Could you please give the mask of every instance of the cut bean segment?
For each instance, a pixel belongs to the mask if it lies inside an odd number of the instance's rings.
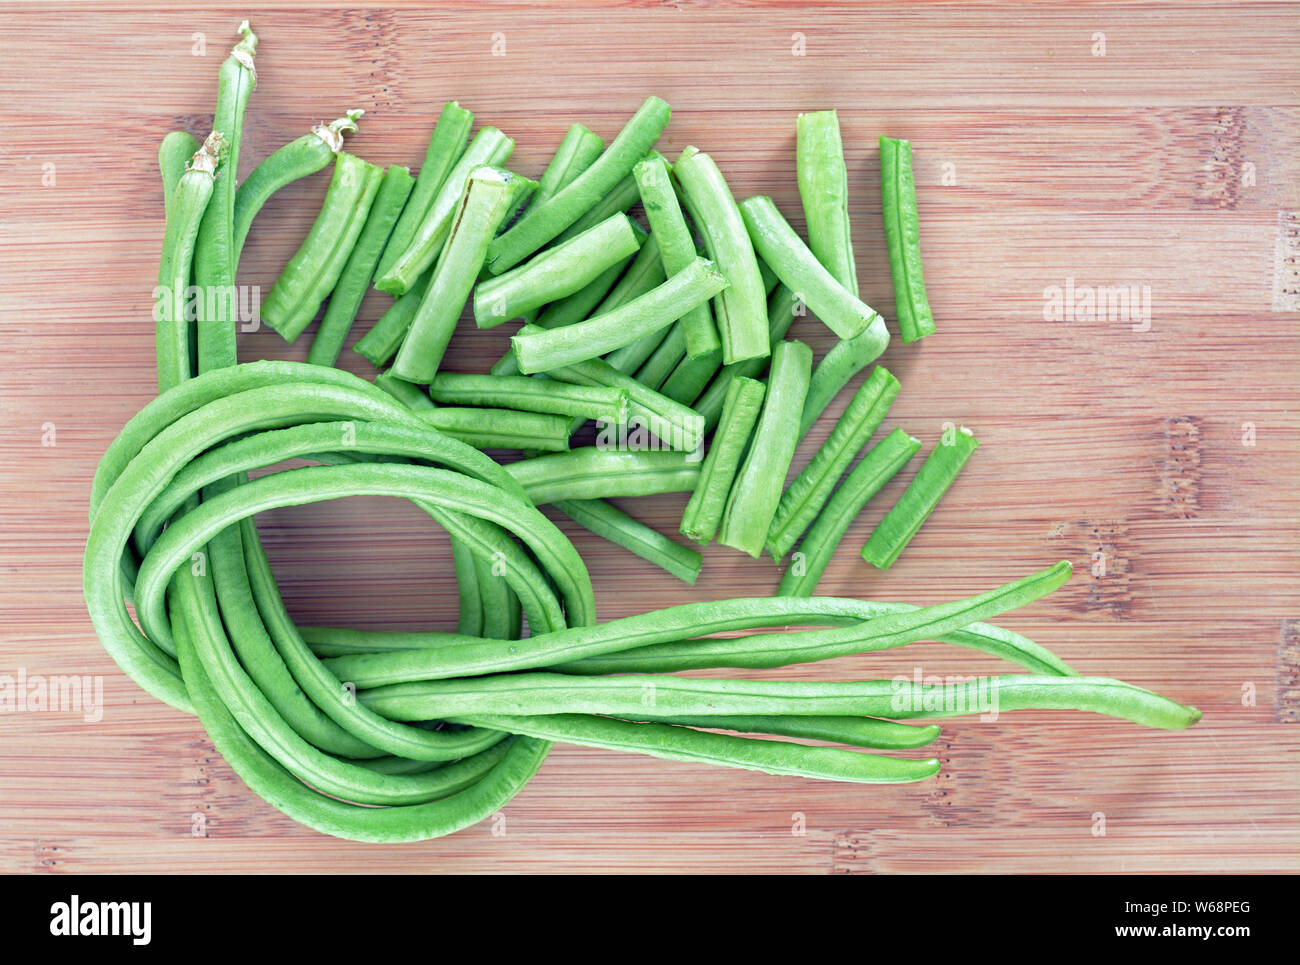
[[[909,343],[935,332],[934,318],[927,299],[923,277],[919,241],[919,225],[913,173],[910,141],[881,136],[880,140],[881,162],[882,212],[891,272],[895,293],[895,313],[903,343]]]
[[[384,277],[397,259],[411,246],[416,234],[449,174],[464,154],[474,119],[473,113],[463,108],[455,101],[449,101],[444,106],[436,122],[410,198],[386,245],[375,273],[376,278]]]
[[[878,366],[858,391],[822,446],[783,494],[767,536],[767,549],[778,562],[794,545],[803,533],[818,517],[841,476],[881,424],[900,388],[897,379],[882,366]]]
[[[545,251],[515,269],[480,282],[474,290],[474,317],[479,328],[490,328],[580,290],[614,264],[637,252],[640,242],[624,214],[615,214],[580,235]]]
[[[668,277],[682,270],[696,258],[695,243],[682,211],[671,181],[668,164],[662,156],[656,155],[638,163],[633,172],[652,235],[656,237],[665,272]],[[684,337],[686,354],[692,358],[699,358],[721,349],[721,343],[708,305],[703,303],[681,316],[680,324]]]
[[[883,325],[874,324],[856,338],[838,341],[817,364],[811,377],[808,395],[800,422],[800,439],[804,437],[832,400],[855,375],[880,356],[887,345],[887,339],[880,336]]]
[[[808,245],[815,257],[835,279],[855,296],[859,293],[848,213],[848,178],[837,114],[834,109],[800,114],[796,123],[796,173],[809,241]]]
[[[681,190],[682,198],[704,240],[706,250],[730,284],[715,302],[714,311],[725,363],[729,364],[747,359],[768,357],[772,348],[767,333],[766,296],[754,248],[732,194],[716,164],[710,156],[688,146],[673,167],[673,174]]]
[[[740,377],[759,378],[768,366],[769,359],[764,357],[751,359],[724,366],[704,391],[691,405],[703,418],[706,428],[712,429],[719,420],[731,379]],[[789,289],[778,285],[768,300],[768,330],[772,346],[777,345],[785,337],[795,318],[802,314],[802,305]]]
[[[430,394],[435,403],[446,404],[497,407],[608,421],[615,424],[626,423],[628,416],[627,396],[623,390],[601,386],[583,386],[552,380],[533,379],[520,376],[503,376],[439,373],[430,384]]]
[[[391,165],[384,174],[361,231],[330,298],[308,354],[307,362],[320,365],[334,365],[350,331],[384,246],[406,202],[414,184],[408,169]]]
[[[766,389],[763,383],[742,377],[731,380],[722,417],[702,466],[698,483],[684,511],[680,531],[693,540],[704,543],[711,541],[721,521],[740,463],[748,448],[752,431],[759,418]]]
[[[868,562],[881,569],[889,568],[928,518],[979,444],[972,432],[962,425],[954,431],[946,431],[943,440],[934,448],[898,502],[889,511],[876,527],[862,550],[862,556]]]
[[[779,503],[786,476],[798,442],[797,433],[798,420],[805,400],[811,368],[811,350],[800,341],[783,341],[774,348],[766,395],[751,446],[729,496],[721,527],[720,542],[757,558],[762,552],[766,536]]]
[[[629,405],[629,426],[643,428],[672,449],[690,452],[699,448],[704,436],[704,421],[698,413],[648,388],[629,376],[620,373],[602,359],[590,359],[579,363],[548,371],[549,377],[568,382],[587,385],[602,385],[623,390],[627,394]],[[520,333],[531,332],[531,327],[525,326]]]
[[[513,337],[512,344],[521,371],[527,374],[560,368],[597,357],[671,325],[685,308],[704,303],[727,286],[726,278],[709,262],[697,257],[684,269],[671,276],[661,285],[617,310],[571,325],[553,329],[534,327]]]
[[[791,563],[783,575],[778,593],[784,596],[811,597],[849,526],[872,496],[876,494],[920,448],[921,443],[901,429],[895,429],[868,452],[848,475],[807,531]]]
[[[455,218],[427,289],[415,313],[408,332],[394,361],[393,370],[400,378],[426,385],[434,378],[484,260],[488,245],[507,214],[512,197],[511,174],[491,167],[478,167],[469,176],[464,198]]]
[[[669,120],[670,110],[668,104],[655,96],[645,101],[602,155],[573,181],[542,204],[533,206],[521,220],[493,242],[488,258],[488,267],[496,275],[515,266],[548,243],[599,203],[631,172],[633,167],[650,149]]]
[[[259,164],[238,187],[235,197],[234,218],[234,248],[236,259],[241,254],[253,220],[268,200],[285,185],[322,170],[333,161],[344,146],[344,134],[358,131],[357,122],[364,112],[358,109],[347,112],[345,116],[325,125],[318,125],[309,133],[279,148]]]
[[[591,532],[626,549],[689,584],[695,584],[702,566],[702,557],[698,552],[674,542],[656,530],[640,522],[604,500],[574,500],[557,500],[554,507]]]
[[[784,285],[798,294],[817,317],[841,339],[853,338],[862,334],[869,326],[879,321],[880,337],[887,342],[888,335],[877,313],[841,284],[827,271],[789,225],[769,197],[755,196],[741,203],[740,208],[755,249]]]
[[[365,357],[377,367],[384,366],[395,356],[408,332],[432,276],[432,270],[419,279],[413,288],[395,300],[370,330],[353,345],[353,350]]]
[[[592,165],[604,149],[604,140],[581,124],[573,124],[569,128],[539,181],[538,189],[532,200],[532,204],[540,206]]]
[[[396,296],[406,293],[423,273],[433,267],[445,243],[462,202],[471,173],[481,166],[501,167],[509,157],[514,147],[514,141],[495,127],[485,127],[480,130],[446,176],[407,246],[376,280],[375,287]]]
[[[506,466],[506,470],[523,488],[533,502],[538,505],[562,500],[646,496],[660,493],[689,491],[696,485],[700,466],[691,453],[665,450],[628,451],[584,446],[567,452],[524,459]]]
[[[293,342],[310,324],[324,299],[335,286],[362,229],[383,175],[383,170],[351,154],[342,153],[337,158],[333,177],[320,212],[306,238],[282,271],[261,307],[261,318],[288,342]]]

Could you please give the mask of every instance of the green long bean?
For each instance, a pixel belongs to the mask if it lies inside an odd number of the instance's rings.
[[[288,184],[317,172],[334,162],[344,145],[344,135],[358,131],[358,121],[365,111],[352,110],[329,124],[315,125],[310,132],[279,148],[260,163],[238,187],[235,195],[233,221],[235,258],[240,256],[254,219],[271,197]]]
[[[217,100],[212,129],[221,133],[224,145],[212,196],[205,211],[196,242],[193,269],[196,286],[206,296],[201,299],[197,325],[197,367],[200,372],[236,364],[235,274],[238,257],[234,233],[234,208],[245,108],[256,82],[254,59],[258,39],[246,20],[239,25],[240,38],[220,67]]]
[[[375,288],[396,296],[404,295],[428,269],[433,267],[445,243],[462,202],[470,175],[479,167],[502,167],[514,148],[514,141],[495,127],[484,127],[477,133],[443,180],[406,248],[394,258],[387,268],[375,281]]]
[[[418,280],[410,290],[396,299],[369,331],[358,340],[352,349],[362,355],[378,368],[385,365],[395,356],[407,334],[433,274],[432,269]]]
[[[807,716],[799,715],[712,715],[695,717],[678,715],[666,719],[639,711],[631,720],[669,723],[684,726],[828,741],[846,746],[890,750],[903,750],[919,748],[931,743],[940,735],[940,726],[931,724],[921,726],[868,717]]]
[[[395,262],[411,245],[430,208],[450,173],[465,152],[474,117],[473,113],[463,108],[455,101],[449,101],[444,106],[435,123],[423,162],[420,166],[414,187],[406,205],[386,244],[374,274],[376,278],[383,278]]]
[[[696,583],[702,567],[702,556],[694,550],[677,544],[661,533],[633,518],[612,504],[599,499],[566,499],[554,501],[555,508],[591,532],[626,549],[689,584]]]
[[[490,328],[582,289],[614,264],[635,253],[640,244],[626,215],[616,214],[582,233],[541,253],[510,271],[479,283],[474,292],[474,317],[479,328]]]
[[[741,377],[731,381],[721,420],[700,471],[699,480],[683,513],[680,530],[686,536],[698,542],[706,543],[712,540],[722,520],[728,497],[761,411],[766,388],[763,383]]]
[[[186,313],[186,297],[189,289],[196,241],[204,214],[214,190],[214,175],[222,145],[222,136],[214,131],[193,155],[174,187],[167,203],[167,222],[159,268],[157,299],[155,306],[157,378],[159,392],[164,391],[191,377],[190,328]]]
[[[789,225],[768,196],[754,196],[741,203],[740,209],[755,249],[784,285],[800,295],[817,317],[841,339],[850,339],[862,334],[879,317],[877,313],[841,284],[827,271]]]
[[[262,304],[261,318],[288,342],[293,342],[310,324],[327,295],[334,289],[361,232],[383,176],[383,170],[354,155],[343,153],[337,157],[333,178],[318,216],[303,242],[282,271]]]
[[[645,101],[601,156],[575,179],[543,203],[532,206],[522,219],[494,241],[488,254],[488,267],[495,274],[500,274],[515,266],[561,233],[599,203],[631,172],[633,167],[650,149],[669,120],[670,107],[656,96]]]
[[[771,349],[767,331],[766,298],[754,248],[732,194],[716,164],[710,156],[688,146],[673,167],[673,174],[681,190],[683,200],[703,238],[706,250],[730,284],[713,305],[723,352],[723,362],[727,364],[753,358],[767,358]]]
[[[431,279],[393,363],[393,373],[412,382],[427,384],[434,378],[484,260],[488,245],[506,216],[511,198],[511,175],[494,168],[484,166],[474,169],[468,178],[464,198],[452,223]]]
[[[512,717],[501,715],[480,715],[470,719],[542,739],[649,755],[657,758],[755,770],[768,774],[860,783],[903,783],[928,779],[940,770],[938,759],[912,760],[828,747],[816,747],[787,742],[735,737],[657,723],[639,723],[582,715],[551,715],[547,717]]]
[[[884,486],[919,449],[921,444],[901,429],[896,429],[868,451],[848,475],[806,532],[797,552],[783,575],[778,591],[779,595],[806,597],[812,596],[831,558],[848,528],[870,498]]]
[[[743,551],[755,558],[761,555],[768,530],[776,513],[785,479],[797,444],[796,428],[806,395],[811,368],[811,350],[802,342],[784,341],[773,348],[771,372],[763,405],[750,448],[733,486],[724,513],[719,539],[723,544]]]
[[[702,304],[727,286],[726,278],[709,262],[696,257],[687,267],[668,278],[663,284],[617,310],[553,330],[531,327],[512,338],[512,345],[521,371],[527,374],[561,368],[605,354],[630,343],[645,335],[665,329],[677,319],[685,308]]]
[[[626,423],[628,416],[628,400],[623,390],[601,386],[583,386],[551,380],[532,379],[521,376],[504,376],[440,373],[430,383],[430,394],[436,403],[496,407],[609,421],[618,424]]]
[[[670,276],[682,270],[696,259],[695,243],[672,185],[666,159],[657,155],[640,162],[634,167],[633,172],[651,232],[657,239],[665,273]],[[680,324],[685,344],[685,352],[691,358],[698,358],[720,350],[721,343],[707,303],[695,307],[681,316]]]
[[[815,257],[835,279],[855,296],[859,293],[848,213],[848,179],[837,113],[833,109],[799,114],[796,124],[796,173],[808,237],[808,246]]]
[[[824,443],[808,464],[783,493],[767,535],[767,549],[778,563],[818,517],[836,485],[852,461],[865,446],[885,417],[900,388],[897,379],[882,366],[878,366],[858,391]]]
[[[934,333],[935,325],[924,284],[919,242],[919,222],[915,192],[910,141],[880,136],[881,164],[882,210],[891,273],[895,292],[895,314],[904,344]]]
[[[877,525],[862,550],[862,558],[880,569],[887,569],[893,564],[933,511],[979,444],[972,432],[962,425],[934,447],[900,499]]]
[[[664,450],[630,451],[584,446],[561,453],[548,454],[520,460],[505,466],[506,470],[524,489],[536,505],[564,500],[646,496],[660,493],[688,491],[695,486],[701,466],[690,452]]]
[[[307,357],[308,363],[334,366],[351,329],[385,244],[412,190],[414,182],[406,168],[394,165],[387,168],[382,177],[374,199],[355,244],[345,264],[337,284],[332,292]]]

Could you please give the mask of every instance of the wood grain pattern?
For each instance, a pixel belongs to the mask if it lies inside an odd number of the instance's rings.
[[[10,4],[0,61],[7,97],[0,119],[0,328],[7,359],[0,385],[0,672],[101,676],[103,720],[72,712],[0,713],[0,871],[290,871],[1271,872],[1300,870],[1300,492],[1300,281],[1296,272],[1300,197],[1300,7],[1293,3],[827,5],[603,4],[265,5],[226,8]],[[824,784],[560,747],[507,811],[503,836],[487,822],[449,838],[403,848],[350,845],[302,829],[246,791],[192,720],[155,703],[120,674],[94,639],[80,597],[88,481],[104,445],[153,392],[151,297],[162,218],[154,152],[166,130],[210,125],[216,68],[245,14],[262,36],[243,172],[280,144],[351,106],[368,110],[351,148],[374,162],[417,164],[439,104],[455,97],[519,141],[512,163],[535,176],[570,122],[582,120],[607,138],[650,91],[674,105],[665,153],[695,142],[715,155],[739,196],[768,192],[801,229],[792,164],[795,113],[837,106],[848,150],[855,243],[864,299],[893,315],[876,183],[879,133],[913,139],[927,280],[940,334],[883,358],[905,386],[882,432],[901,424],[930,446],[947,420],[972,425],[983,445],[923,531],[888,575],[870,571],[855,552],[916,469],[896,478],[855,523],[821,587],[827,593],[931,603],[979,591],[1065,557],[1078,573],[1056,596],[1001,621],[1057,650],[1083,672],[1116,675],[1202,707],[1203,724],[1176,735],[1082,715],[1019,712],[995,725],[971,719],[944,723],[942,776],[921,786],[870,788]],[[267,514],[259,522],[292,613],[305,621],[397,628],[451,627],[455,595],[445,538],[412,506],[355,499]],[[771,592],[777,570],[713,546],[698,585],[688,587],[560,521],[589,560],[603,618],[676,602]],[[240,281],[268,287],[314,216],[325,178],[290,186],[266,208],[250,239]],[[807,679],[999,672],[994,660],[924,643],[905,651],[762,674]],[[1150,330],[1126,318],[1044,320],[1050,288],[1147,285]],[[481,371],[508,334],[468,326],[452,346],[455,369]],[[673,531],[685,497],[629,501],[639,518]],[[241,338],[241,359],[306,356],[261,331]],[[831,340],[811,319],[793,330],[821,353]],[[370,294],[357,333],[384,310],[384,296]],[[800,466],[830,429],[825,420],[799,451]],[[360,356],[344,352],[347,369],[372,374]]]

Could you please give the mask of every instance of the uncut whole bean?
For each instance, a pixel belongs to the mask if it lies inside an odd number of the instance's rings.
[[[270,805],[318,832],[364,842],[413,842],[456,832],[498,812],[528,783],[557,742],[780,776],[867,784],[923,782],[939,771],[937,756],[910,756],[939,737],[939,725],[903,722],[997,709],[1079,710],[1173,731],[1197,723],[1199,710],[1112,678],[1082,675],[1034,640],[982,621],[1043,599],[1070,579],[1069,560],[974,595],[931,605],[810,596],[860,508],[920,446],[898,428],[848,469],[905,386],[878,367],[820,451],[781,496],[796,446],[834,395],[889,344],[885,322],[860,301],[846,206],[849,177],[834,111],[809,112],[797,120],[798,184],[812,238],[807,244],[764,197],[737,203],[713,159],[689,147],[671,167],[654,148],[669,121],[669,105],[650,95],[611,141],[573,121],[544,172],[505,171],[514,140],[451,99],[443,106],[418,172],[367,162],[355,110],[270,154],[241,185],[235,182],[258,40],[247,22],[220,71],[213,132],[169,131],[159,151],[165,214],[155,332],[159,396],[138,410],[104,452],[91,485],[82,590],[94,630],[116,665],[156,699],[197,718],[235,773]],[[355,496],[407,499],[447,533],[457,592],[454,632],[300,626],[287,609],[254,522],[259,513]],[[603,622],[583,552],[538,506],[544,503],[673,580],[696,583],[706,560],[608,499],[629,500],[680,493],[685,536],[780,558],[803,537],[775,597],[758,572],[759,595],[675,605]],[[277,188],[335,163],[334,177],[312,228],[264,303],[265,320],[291,343],[308,331],[332,290],[307,362],[236,360],[236,321],[225,305],[191,323],[179,291],[231,287],[251,220]],[[686,671],[772,668],[889,651],[928,639],[1010,661],[1020,672],[937,685],[897,678],[753,680],[679,676]],[[905,343],[933,331],[921,282],[908,143],[884,140],[889,252]],[[965,432],[933,454],[863,552],[881,570],[897,559],[976,445]],[[522,315],[513,353],[490,373],[445,371],[467,302],[484,329]],[[364,379],[334,367],[371,278],[397,299],[354,348],[376,368]],[[786,337],[805,304],[842,339],[813,370],[811,350]],[[887,576],[853,556],[858,583]],[[596,445],[573,436],[576,426],[596,419]]]

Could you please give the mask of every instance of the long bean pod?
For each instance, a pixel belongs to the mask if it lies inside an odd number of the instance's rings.
[[[626,345],[649,333],[660,331],[673,323],[685,308],[702,304],[726,287],[727,279],[704,259],[696,258],[687,267],[668,278],[663,284],[619,309],[575,324],[553,329],[532,328],[513,337],[512,344],[521,372],[531,373],[556,369],[594,358]]]
[[[778,562],[793,546],[818,516],[840,478],[883,421],[900,387],[896,378],[882,366],[877,366],[868,380],[862,385],[822,446],[782,495],[767,536],[767,549]]]
[[[752,358],[767,358],[771,348],[767,333],[766,298],[754,248],[732,194],[716,164],[710,156],[688,146],[673,167],[673,174],[682,192],[682,197],[703,240],[709,256],[728,280],[729,286],[713,304],[723,352],[723,361],[728,364]]]
[[[650,149],[669,120],[670,107],[656,96],[645,101],[601,156],[568,185],[541,204],[532,206],[522,219],[494,241],[488,254],[488,266],[493,273],[499,274],[515,266],[557,236],[595,206],[631,173],[633,167]]]
[[[591,532],[626,549],[689,584],[695,584],[702,567],[702,557],[698,552],[673,541],[663,534],[633,518],[614,505],[601,499],[564,499],[553,502],[555,508]]]
[[[626,393],[619,389],[600,386],[583,386],[551,380],[532,379],[521,376],[504,376],[440,373],[430,383],[430,394],[436,403],[497,407],[601,420],[619,424],[626,423],[628,416],[628,403]]]
[[[580,290],[614,264],[638,251],[639,241],[626,215],[616,214],[582,233],[541,253],[512,270],[477,284],[474,294],[474,317],[479,328],[490,328]]]
[[[886,569],[892,565],[932,512],[978,446],[978,441],[968,428],[961,426],[951,433],[945,432],[945,437],[930,453],[900,499],[877,525],[862,550],[862,558],[881,569]]]
[[[450,173],[464,154],[474,118],[473,113],[463,108],[455,101],[449,101],[444,106],[436,122],[410,198],[388,240],[374,274],[376,278],[383,278],[395,262],[411,245],[430,208]]]
[[[434,378],[484,260],[488,245],[507,214],[511,197],[511,174],[483,165],[470,173],[462,202],[453,221],[431,279],[393,363],[394,374],[411,382],[427,384]]]
[[[778,507],[784,482],[798,441],[795,431],[805,398],[811,369],[811,350],[801,342],[783,341],[773,349],[772,366],[762,410],[749,451],[733,485],[724,514],[719,539],[723,544],[743,551],[756,558],[761,554],[767,533]]]
[[[356,109],[330,123],[314,126],[310,132],[279,148],[260,163],[237,188],[234,204],[234,248],[236,260],[240,256],[254,219],[269,199],[278,191],[290,183],[318,172],[333,162],[344,147],[344,135],[358,131],[358,121],[365,111]]]
[[[895,429],[868,452],[849,474],[808,529],[793,560],[783,575],[778,591],[779,595],[807,597],[812,596],[831,558],[851,523],[869,499],[894,476],[920,447],[921,443],[901,429]]]
[[[680,531],[693,540],[706,543],[713,538],[722,520],[728,497],[761,411],[766,388],[762,383],[742,377],[731,381],[722,417],[700,471],[699,480],[683,513]]]
[[[651,232],[658,240],[658,246],[666,275],[670,276],[688,266],[696,257],[695,243],[682,211],[670,178],[668,164],[662,156],[657,155],[637,163],[633,172]],[[685,353],[693,359],[721,350],[721,343],[708,306],[703,303],[682,315],[680,323],[685,342]]]
[[[935,332],[935,323],[927,298],[923,277],[919,241],[919,222],[915,192],[910,141],[880,136],[881,164],[882,212],[891,273],[895,292],[895,314],[904,343],[909,343]]]
[[[460,207],[471,172],[482,166],[501,167],[509,157],[514,147],[514,141],[495,127],[483,127],[474,137],[444,179],[407,246],[376,279],[375,288],[396,296],[404,295],[428,269],[433,267],[449,234],[451,226]]]
[[[406,168],[394,165],[386,168],[359,235],[330,297],[307,357],[309,364],[334,365],[351,329],[385,244],[412,190],[414,182]]]

